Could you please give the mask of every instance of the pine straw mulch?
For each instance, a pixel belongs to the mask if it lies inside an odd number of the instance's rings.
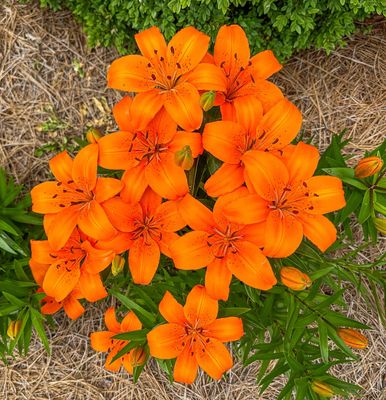
[[[5,0],[0,7],[0,165],[6,168],[19,182],[29,187],[47,177],[47,159],[66,145],[70,149],[76,137],[82,135],[89,125],[109,131],[115,130],[109,109],[120,96],[113,91],[106,89],[105,76],[108,65],[117,55],[115,51],[103,49],[88,50],[84,37],[68,12],[41,11],[36,4],[23,5],[14,0]],[[283,382],[277,382],[261,397],[254,382],[258,364],[243,370],[237,365],[222,382],[215,383],[202,376],[190,387],[169,383],[164,373],[154,366],[145,370],[138,384],[134,385],[126,373],[112,374],[103,369],[103,357],[90,349],[88,336],[91,331],[103,329],[102,314],[105,304],[95,305],[90,306],[85,316],[74,322],[60,316],[56,319],[57,325],[49,333],[53,353],[48,356],[39,342],[33,339],[29,356],[12,360],[9,366],[0,365],[0,397],[7,400],[31,399],[80,400],[114,399],[201,400],[275,399]],[[313,137],[313,143],[323,149],[329,144],[332,133],[347,129],[346,137],[352,139],[347,149],[353,156],[353,161],[385,139],[386,125],[386,21],[378,20],[372,33],[366,36],[359,34],[350,40],[346,48],[334,51],[329,58],[322,51],[309,51],[293,58],[275,79],[285,92],[303,111],[305,135]],[[369,336],[369,348],[361,353],[361,362],[335,370],[337,375],[363,386],[366,394],[361,399],[381,400],[385,398],[386,350],[386,334],[376,315],[352,289],[348,294],[348,315],[372,326]],[[385,247],[382,238],[372,254],[361,254],[363,260],[379,256]]]

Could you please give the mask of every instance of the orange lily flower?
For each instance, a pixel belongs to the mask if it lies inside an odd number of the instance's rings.
[[[213,61],[222,71],[226,82],[226,90],[217,94],[216,102],[220,107],[222,116],[224,120],[233,120],[235,112],[234,107],[238,102],[239,106],[243,106],[245,100],[252,96],[257,98],[261,103],[265,113],[280,100],[283,98],[283,94],[277,86],[266,80],[273,74],[279,71],[282,67],[272,52],[268,50],[258,53],[251,58],[248,40],[244,31],[239,25],[231,25],[229,26],[222,26],[219,31],[215,43]]]
[[[82,149],[72,161],[66,150],[50,160],[50,168],[57,180],[42,183],[34,187],[31,192],[32,200],[32,210],[37,213],[53,215],[50,219],[50,224],[45,224],[46,232],[50,245],[57,251],[65,245],[74,229],[77,226],[87,235],[96,239],[105,240],[111,239],[117,232],[108,219],[101,206],[103,202],[119,193],[122,187],[122,183],[118,179],[97,177],[98,144],[91,144]]]
[[[102,352],[110,352],[106,359],[105,368],[110,371],[117,372],[120,368],[122,364],[128,373],[133,374],[134,367],[141,365],[145,362],[146,355],[143,348],[135,348],[113,362],[112,360],[122,348],[130,342],[126,340],[113,339],[114,336],[120,333],[130,332],[142,329],[142,325],[140,321],[134,313],[135,312],[129,312],[123,319],[121,323],[117,322],[114,308],[112,306],[106,310],[104,318],[106,326],[108,330],[106,331],[95,332],[90,334],[91,346],[95,351]]]
[[[300,111],[290,102],[286,99],[282,99],[263,116],[263,112],[260,102],[254,97],[248,97],[241,106],[237,101],[234,105],[237,122],[229,121],[217,121],[206,124],[203,133],[203,146],[209,152],[224,163],[205,183],[205,189],[210,196],[215,197],[231,192],[241,186],[244,182],[244,165],[241,159],[246,152],[252,150],[273,151],[281,149],[287,145],[295,138],[301,127],[302,119]]]
[[[113,251],[94,248],[89,241],[83,238],[76,228],[70,238],[62,249],[58,250],[54,249],[47,240],[39,241],[31,240],[31,255],[30,266],[35,280],[43,289],[47,296],[53,297],[56,302],[62,302],[77,286],[85,299],[93,302],[108,296],[100,277],[99,273],[110,265],[115,255]]]
[[[129,263],[129,268],[135,283],[147,285],[151,282],[158,267],[161,252],[167,256],[170,256],[169,245],[179,237],[175,232],[183,228],[186,224],[179,214],[176,203],[172,201],[162,202],[162,198],[148,187],[139,203],[129,204],[117,197],[109,200],[104,205],[105,211],[114,225],[119,231],[128,233],[130,238]]]
[[[245,166],[247,185],[252,194],[243,197],[232,202],[225,212],[229,219],[241,223],[264,223],[262,228],[265,232],[265,237],[262,244],[264,248],[263,252],[266,256],[283,258],[289,256],[298,248],[304,235],[323,252],[336,240],[336,228],[323,214],[337,210],[345,206],[344,194],[341,180],[335,177],[327,176],[313,176],[317,166],[319,158],[318,150],[313,146],[301,142],[294,146],[290,145],[285,149],[281,158],[266,152],[252,150],[243,155],[242,160]]]
[[[160,313],[168,323],[157,326],[147,335],[150,353],[154,357],[162,359],[170,359],[177,358],[174,369],[174,381],[192,384],[197,376],[198,365],[213,379],[220,379],[224,373],[232,367],[233,363],[230,353],[223,343],[238,340],[244,335],[242,320],[236,317],[217,318],[218,310],[218,302],[210,297],[203,286],[197,285],[191,291],[187,297],[185,307],[178,303],[170,293],[166,292],[159,306]]]
[[[130,92],[138,92],[134,100],[133,117],[137,126],[141,129],[145,128],[150,121],[163,106],[176,123],[184,129],[191,131],[197,129],[201,126],[203,115],[199,102],[200,98],[198,90],[225,90],[225,81],[219,68],[209,63],[200,64],[207,51],[210,38],[193,27],[186,27],[175,34],[167,46],[163,35],[157,27],[153,27],[135,35],[135,39],[142,55],[130,55],[119,58],[111,64],[107,77],[109,87]],[[188,81],[188,74],[195,69],[194,80]]]
[[[42,305],[41,310],[42,314],[47,315],[51,315],[57,312],[63,308],[66,314],[70,319],[75,320],[81,316],[85,311],[82,305],[78,300],[84,298],[79,288],[75,288],[68,296],[58,303],[54,298],[49,296],[45,296],[42,300]],[[43,288],[37,291],[39,292],[43,292]]]
[[[216,299],[226,300],[229,295],[229,286],[233,275],[246,284],[258,289],[267,290],[277,283],[275,276],[269,263],[256,243],[261,241],[262,232],[259,226],[253,225],[244,225],[232,222],[224,216],[229,203],[240,197],[248,196],[248,190],[244,187],[218,199],[212,212],[199,201],[188,194],[179,202],[179,212],[187,224],[194,230],[177,239],[170,247],[171,254],[176,268],[185,270],[198,269],[207,266],[205,281],[205,286],[210,296]]]
[[[164,110],[160,111],[144,130],[138,131],[130,121],[133,109],[131,99],[126,96],[114,109],[114,115],[119,126],[122,131],[113,133],[105,136],[99,140],[99,164],[105,168],[117,170],[126,170],[122,178],[124,185],[121,196],[126,202],[135,203],[139,201],[145,190],[149,186],[162,197],[170,199],[175,199],[184,195],[188,192],[188,184],[184,169],[175,163],[175,154],[186,146],[190,147],[194,158],[203,152],[202,139],[200,133],[177,131],[177,125]]]

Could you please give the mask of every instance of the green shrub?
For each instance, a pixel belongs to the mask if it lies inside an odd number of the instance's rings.
[[[241,25],[246,31],[254,52],[269,48],[275,51],[276,55],[282,59],[288,58],[294,51],[311,47],[322,48],[330,52],[335,46],[344,44],[344,37],[353,33],[356,28],[355,21],[361,21],[375,14],[382,14],[386,16],[386,0],[215,0],[171,0],[167,1],[147,0],[40,0],[41,6],[49,6],[55,9],[64,8],[70,9],[81,23],[88,37],[90,45],[114,46],[122,53],[133,50],[133,33],[155,25],[159,26],[168,39],[181,27],[192,25],[213,37],[221,25],[235,23]]]

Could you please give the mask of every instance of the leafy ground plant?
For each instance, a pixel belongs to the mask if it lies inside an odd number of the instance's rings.
[[[354,265],[355,252],[345,252],[343,256],[326,250],[344,250],[345,235],[338,235],[333,220],[348,207],[345,200],[359,184],[379,193],[384,165],[380,157],[362,162],[355,170],[347,167],[342,152],[344,143],[338,135],[321,158],[316,147],[295,139],[301,127],[301,114],[267,78],[282,68],[271,51],[266,51],[251,57],[246,36],[239,26],[221,27],[216,40],[213,56],[206,54],[210,38],[193,28],[182,29],[167,45],[158,29],[154,27],[135,36],[142,55],[130,55],[114,61],[108,73],[109,87],[137,93],[133,98],[128,96],[115,105],[113,112],[120,131],[105,136],[89,135],[89,142],[73,159],[64,151],[49,161],[55,179],[36,186],[32,191],[33,211],[44,215],[44,226],[47,240],[32,240],[30,267],[40,290],[43,314],[53,314],[62,308],[73,320],[86,311],[86,301],[95,302],[109,295],[117,299],[126,315],[119,323],[112,308],[105,312],[106,330],[91,335],[91,345],[96,351],[109,352],[105,367],[118,372],[121,365],[137,379],[150,358],[154,358],[173,381],[193,383],[199,367],[214,379],[220,379],[232,366],[232,355],[224,344],[232,341],[232,354],[246,365],[258,360],[261,366],[257,379],[263,392],[277,376],[285,374],[289,380],[278,398],[314,399],[356,393],[360,388],[331,376],[328,371],[333,365],[356,361],[357,357],[350,348],[365,348],[368,340],[357,330],[369,327],[344,316],[344,282],[373,277],[373,285],[381,284],[385,277],[376,268],[380,261],[364,267]],[[368,201],[371,217],[381,219],[375,202]],[[15,322],[8,328],[11,336],[19,329]],[[352,207],[345,218],[359,212]],[[41,325],[35,322],[38,332],[42,332]],[[384,157],[383,146],[377,150]]]

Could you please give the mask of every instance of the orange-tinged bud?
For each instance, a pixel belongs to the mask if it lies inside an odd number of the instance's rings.
[[[144,348],[140,347],[136,348],[134,348],[130,353],[130,360],[133,367],[143,365],[146,359],[146,354]]]
[[[347,346],[354,348],[361,349],[365,349],[368,345],[368,339],[363,335],[359,332],[353,329],[345,328],[341,328],[337,330],[337,332],[340,338],[344,341]]]
[[[213,107],[216,95],[215,91],[210,91],[203,93],[200,98],[200,104],[201,108],[205,111],[208,111]]]
[[[86,138],[89,143],[92,144],[97,143],[99,140],[103,135],[99,129],[95,128],[91,128],[87,131],[86,136]]]
[[[327,384],[320,381],[313,381],[311,385],[312,390],[316,393],[323,397],[332,397],[334,394],[334,392],[331,386]]]
[[[298,291],[303,290],[311,286],[312,282],[309,276],[298,269],[294,267],[282,267],[280,273],[282,283],[289,288],[293,290],[297,290]]]
[[[20,331],[22,323],[22,321],[21,320],[17,320],[15,321],[11,321],[8,327],[7,332],[8,338],[9,336],[12,340],[16,338],[16,337]]]
[[[189,145],[186,145],[180,150],[175,153],[175,163],[179,166],[183,168],[185,170],[189,170],[192,168],[194,161],[191,149]]]
[[[125,264],[125,260],[122,256],[118,255],[116,255],[113,260],[112,262],[111,269],[113,276],[117,276],[123,269]]]
[[[368,157],[361,159],[355,168],[355,177],[360,178],[365,178],[373,175],[380,171],[383,166],[383,160],[380,158],[376,156],[371,156],[373,157]]]

